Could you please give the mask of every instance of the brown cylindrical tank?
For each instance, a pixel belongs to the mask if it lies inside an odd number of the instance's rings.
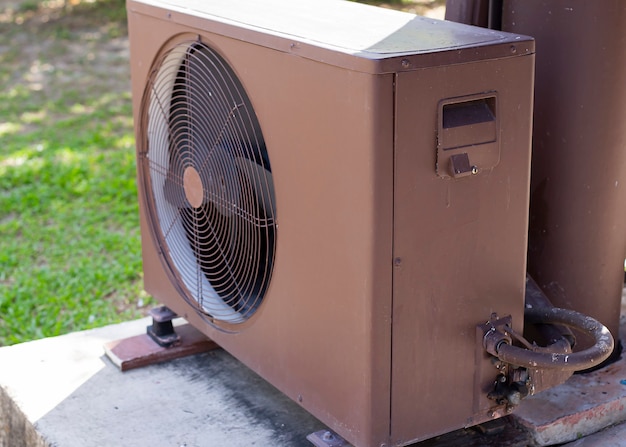
[[[490,4],[489,0],[447,0],[446,7],[445,19],[451,21],[484,27],[488,27],[489,23],[489,8]]]
[[[614,335],[618,335],[624,258],[626,253],[626,3],[622,0],[590,1],[582,0],[503,0],[502,30],[534,36],[537,43],[529,249],[529,271],[556,306],[570,308],[594,317],[606,325]]]

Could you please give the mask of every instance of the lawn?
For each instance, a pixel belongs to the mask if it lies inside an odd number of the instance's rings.
[[[119,0],[102,0],[95,2],[14,2],[0,16],[0,188],[0,346],[134,318],[143,315],[151,302],[142,291],[139,229],[135,177],[134,143],[128,73],[125,14],[123,2]]]
[[[123,0],[3,0],[0,12],[0,196],[0,346],[7,345],[131,319],[144,315],[155,302],[143,292],[129,73],[125,6]],[[364,2],[424,13],[443,6],[446,0],[390,0]]]

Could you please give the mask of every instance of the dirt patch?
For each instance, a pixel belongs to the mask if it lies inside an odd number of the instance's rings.
[[[40,1],[25,0],[9,2],[0,14],[0,33],[3,37],[0,43],[0,61],[3,67],[0,71],[0,81],[6,91],[24,89],[30,92],[38,92],[38,98],[50,102],[65,100],[70,103],[88,91],[90,96],[111,92],[128,92],[130,88],[128,60],[129,55],[126,24],[121,0],[92,2],[79,0],[67,1]],[[103,14],[108,8],[110,14]]]

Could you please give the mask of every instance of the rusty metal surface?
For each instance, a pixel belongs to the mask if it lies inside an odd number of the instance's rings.
[[[607,326],[613,335],[617,335],[626,240],[626,89],[622,88],[626,74],[626,3],[619,0],[597,2],[569,0],[504,0],[503,29],[533,35],[537,40],[536,83],[529,252],[529,271],[556,307],[569,308],[594,317]],[[592,342],[581,339],[578,344],[582,347]]]

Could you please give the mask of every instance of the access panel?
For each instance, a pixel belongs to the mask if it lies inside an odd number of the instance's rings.
[[[398,73],[396,77],[396,130],[394,196],[394,239],[391,437],[394,445],[402,445],[492,418],[505,411],[485,396],[493,387],[497,372],[485,354],[476,334],[476,325],[487,321],[493,313],[512,316],[514,329],[522,331],[523,317],[529,187],[531,119],[534,57],[531,47],[520,48],[510,57]],[[416,423],[422,428],[415,439]]]

